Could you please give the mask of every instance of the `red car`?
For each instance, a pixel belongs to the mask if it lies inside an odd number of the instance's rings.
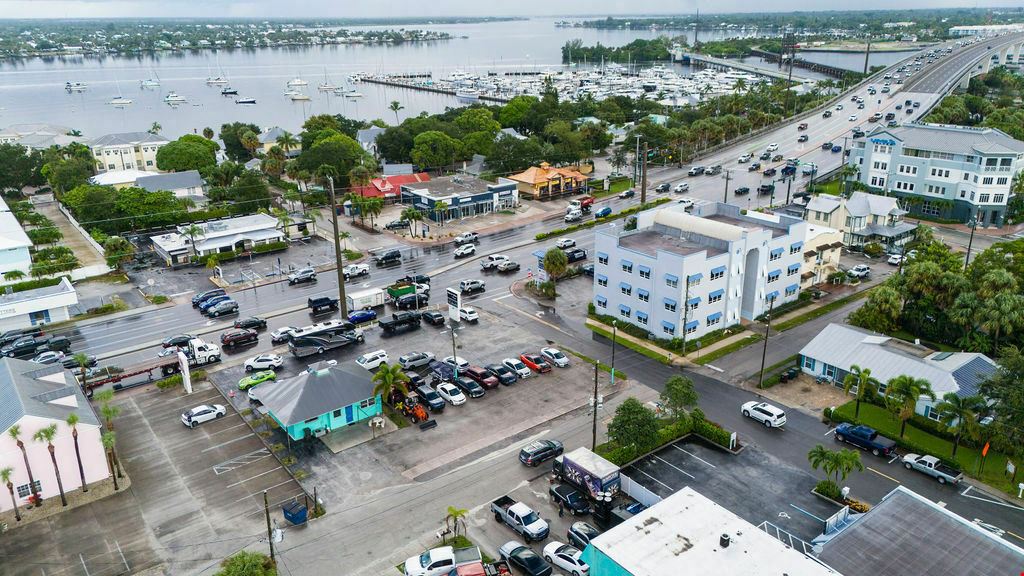
[[[226,332],[221,335],[221,344],[225,347],[232,347],[249,344],[253,344],[258,342],[258,336],[256,330],[246,329],[234,329]]]
[[[464,375],[467,376],[485,389],[493,389],[499,387],[499,380],[488,371],[480,366],[472,365],[460,371],[460,375]]]
[[[537,354],[524,353],[520,355],[521,361],[528,367],[534,371],[541,373],[550,372],[552,369],[551,365],[546,362],[543,357]]]

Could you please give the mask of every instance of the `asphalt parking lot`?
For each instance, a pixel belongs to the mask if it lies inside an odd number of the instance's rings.
[[[824,520],[838,511],[838,507],[810,494],[818,479],[807,472],[788,465],[756,446],[747,446],[739,455],[732,455],[709,446],[702,440],[691,437],[669,445],[638,462],[623,469],[622,473],[656,494],[664,498],[688,485],[756,526],[766,521],[808,542],[822,532]]]

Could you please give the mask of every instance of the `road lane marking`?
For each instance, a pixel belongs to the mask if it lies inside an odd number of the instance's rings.
[[[823,435],[827,437],[828,436],[835,433],[835,428],[832,428],[827,432]]]
[[[720,373],[724,373],[724,370],[713,365],[707,364],[705,364],[705,367],[709,368],[715,371]]]
[[[1011,531],[1007,530],[1004,532],[1020,540],[1024,541],[1024,537],[1021,536]]]
[[[494,298],[492,299],[495,301],[499,301],[508,298],[512,296],[512,294],[507,294],[502,296]]]
[[[634,466],[633,470],[637,471],[646,476],[652,480],[665,487],[666,489],[675,491],[671,487],[662,482],[656,478]]]
[[[655,455],[651,457],[660,461],[674,469],[679,472],[687,476],[692,479],[696,479],[693,475],[665,460]]]
[[[712,468],[716,468],[716,466],[692,453],[684,449],[680,448],[675,444],[672,444],[673,447],[691,456],[701,462],[711,467]]]
[[[890,480],[898,484],[901,484],[901,482],[895,478],[879,471],[869,466],[867,469],[872,472]]]

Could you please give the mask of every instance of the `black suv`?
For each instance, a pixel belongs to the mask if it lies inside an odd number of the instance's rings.
[[[494,364],[489,364],[485,366],[485,369],[498,379],[500,383],[507,386],[515,384],[518,379],[517,375],[514,373],[507,367],[499,363]]]
[[[34,356],[39,348],[44,345],[47,341],[37,339],[31,336],[27,336],[18,339],[0,349],[0,353],[8,357],[27,357]]]
[[[585,250],[581,248],[571,248],[573,249],[566,250],[565,253],[568,263],[573,263],[587,259],[587,254]]]
[[[61,351],[66,353],[70,352],[71,344],[70,340],[66,337],[62,336],[56,336],[47,340],[40,341],[42,345],[39,347],[38,351],[43,351],[54,350]]]
[[[256,317],[250,317],[237,320],[234,323],[234,328],[242,329],[263,330],[267,328],[267,320]]]
[[[468,396],[472,398],[478,398],[485,395],[485,389],[474,380],[465,376],[459,376],[454,383],[460,389]]]
[[[432,388],[426,385],[422,385],[415,388],[414,392],[429,408],[431,412],[442,412],[445,406],[445,402],[437,392]]]
[[[655,192],[664,193],[664,192],[668,192],[670,189],[670,184],[668,183],[662,183],[655,188]]]
[[[401,296],[395,300],[395,305],[398,309],[403,310],[414,309],[428,305],[429,297],[425,294],[407,294],[402,296]]]
[[[236,330],[230,330],[222,334],[220,338],[221,344],[226,347],[233,347],[247,344],[258,343],[258,335],[254,330],[242,329]]]
[[[307,307],[311,310],[313,314],[318,314],[329,311],[335,311],[339,309],[339,300],[334,298],[326,297],[318,297],[316,298],[308,298],[307,303]]]
[[[554,440],[537,440],[529,444],[522,449],[519,454],[519,460],[525,465],[534,467],[563,453],[564,449],[562,442]]]
[[[398,281],[408,283],[429,284],[431,280],[429,275],[423,274],[416,274],[414,275],[408,275],[404,277]]]
[[[400,250],[396,249],[389,249],[375,256],[375,262],[377,266],[382,266],[401,262],[402,258]]]
[[[441,313],[435,310],[431,310],[422,313],[421,318],[429,324],[436,326],[443,326],[445,323],[445,316]]]

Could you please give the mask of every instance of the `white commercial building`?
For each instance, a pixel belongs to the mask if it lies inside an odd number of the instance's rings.
[[[31,266],[31,256],[29,250],[33,244],[18,221],[4,200],[0,197],[0,279],[4,273],[17,270],[23,273],[28,277]]]
[[[619,224],[610,224],[596,230],[593,304],[598,312],[646,329],[655,337],[667,339],[679,337],[695,338],[740,322],[740,318],[753,319],[767,312],[769,308],[798,298],[804,245],[808,232],[808,222],[791,216],[746,211],[734,206],[719,203],[698,206],[691,215],[679,205],[639,213],[636,230],[627,230]]]
[[[92,140],[90,146],[94,156],[98,173],[120,170],[137,170],[153,172],[157,172],[156,156],[159,148],[169,143],[167,139],[159,135],[146,132],[109,134]]]
[[[219,253],[247,251],[256,246],[284,241],[286,236],[278,227],[279,223],[278,219],[266,214],[255,214],[197,224],[201,231],[194,236],[195,246],[191,237],[183,233],[189,225],[178,226],[178,231],[150,237],[156,250],[169,267],[188,263],[193,253],[201,258]]]
[[[839,573],[772,536],[689,487],[688,486],[594,538],[583,552],[582,558],[590,567],[589,576],[657,576],[680,575],[751,576],[755,575],[790,576],[835,576]]]
[[[20,328],[42,325],[69,320],[71,316],[69,308],[78,304],[77,293],[66,276],[56,285],[0,295],[0,332]]]
[[[1018,23],[1014,24],[998,24],[976,25],[954,26],[948,29],[949,35],[954,37],[971,36],[988,36],[1009,33],[1024,31],[1024,24]]]

